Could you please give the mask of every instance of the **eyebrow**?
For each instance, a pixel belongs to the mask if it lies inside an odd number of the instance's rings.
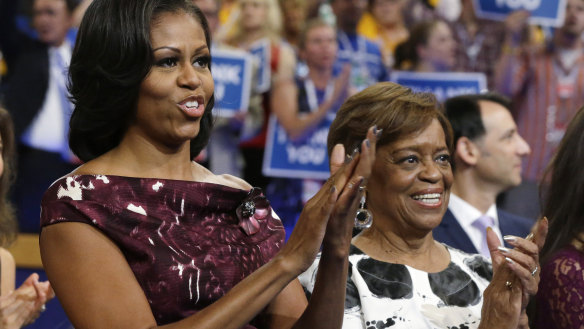
[[[180,52],[180,49],[179,49],[175,47],[167,46],[164,46],[160,47],[153,49],[153,52],[160,50],[167,49],[176,52]],[[202,52],[203,50],[208,49],[207,45],[203,45],[196,49],[195,52],[196,53]]]
[[[506,130],[501,134],[500,139],[504,139],[509,136],[512,135],[513,135],[517,132],[517,128],[510,128]]]
[[[398,149],[397,149],[390,153],[393,155],[397,153],[405,151],[409,151],[420,152],[420,148],[417,146],[410,146]],[[434,151],[435,153],[437,152],[448,151],[448,147],[444,146],[445,147],[441,147]]]

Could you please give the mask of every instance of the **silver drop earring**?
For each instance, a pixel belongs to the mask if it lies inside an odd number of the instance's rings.
[[[358,229],[363,229],[368,228],[372,225],[373,217],[371,213],[366,207],[366,191],[362,196],[360,202],[359,208],[356,212],[354,227]]]

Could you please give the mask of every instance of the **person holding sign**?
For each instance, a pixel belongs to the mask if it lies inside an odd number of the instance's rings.
[[[456,51],[456,70],[464,72],[483,72],[486,76],[490,91],[494,89],[494,75],[497,59],[499,58],[502,44],[501,41],[504,37],[504,23],[486,19],[477,18],[473,2],[476,0],[462,0],[462,10],[459,19],[451,24],[454,36],[457,44]]]
[[[296,65],[296,60],[294,52],[290,46],[282,40],[281,34],[282,26],[282,15],[277,0],[238,0],[233,14],[235,15],[230,25],[225,25],[225,43],[232,46],[249,52],[255,57],[255,80],[247,112],[244,119],[241,135],[240,148],[244,159],[243,178],[256,186],[265,188],[269,182],[269,178],[263,175],[261,171],[269,117],[275,108],[288,113],[294,113],[297,105],[294,77]]]
[[[308,22],[301,34],[299,45],[300,49],[299,55],[308,67],[308,73],[306,77],[297,77],[296,82],[298,93],[298,107],[297,111],[290,112],[281,107],[276,107],[272,110],[289,136],[293,139],[299,138],[324,118],[327,113],[336,110],[348,95],[348,88],[350,68],[347,64],[337,77],[333,76],[333,66],[337,57],[338,48],[334,28],[320,18]]]
[[[506,36],[502,56],[498,62],[496,78],[497,89],[514,100],[514,112],[519,132],[533,149],[523,164],[524,181],[521,187],[506,193],[503,207],[512,212],[528,217],[535,217],[539,215],[539,198],[537,185],[541,181],[543,173],[578,108],[584,103],[584,42],[582,38],[584,31],[584,0],[567,0],[564,25],[555,30],[552,42],[544,51],[535,52],[525,44],[526,40],[522,38],[527,27],[528,15],[516,15],[515,20],[508,20]]]
[[[398,84],[387,82],[374,85],[351,97],[343,104],[331,126],[328,138],[328,148],[331,153],[334,145],[340,142],[349,150],[360,145],[360,141],[367,132],[367,125],[374,121],[383,132],[378,142],[377,155],[369,181],[364,188],[366,202],[362,202],[355,219],[356,223],[369,227],[353,238],[349,258],[350,267],[345,304],[344,329],[364,328],[424,328],[515,329],[528,323],[525,313],[527,296],[536,294],[539,280],[538,251],[544,243],[547,230],[547,221],[542,219],[527,238],[515,237],[508,239],[514,247],[503,254],[499,248],[500,242],[492,230],[487,230],[492,262],[480,255],[471,255],[435,241],[431,232],[440,222],[447,208],[453,178],[450,165],[453,139],[452,130],[435,97],[428,93],[416,93]],[[316,262],[301,277],[301,282],[309,292],[318,293],[317,289],[312,289],[318,266],[318,256]],[[371,218],[368,224],[363,220],[367,217]]]
[[[53,184],[45,193],[42,204],[40,247],[44,267],[51,283],[72,324],[77,328],[279,328],[337,328],[341,326],[353,213],[371,171],[378,133],[373,125],[354,157],[346,157],[343,145],[337,146],[331,157],[332,176],[315,197],[307,204],[291,237],[284,246],[282,225],[261,190],[234,176],[214,174],[192,160],[207,143],[212,125],[214,82],[211,74],[210,33],[204,14],[189,0],[93,0],[82,21],[70,68],[71,92],[76,104],[71,120],[70,148],[86,163]],[[311,264],[322,244],[324,270],[319,275],[316,292],[308,305],[296,277]]]
[[[212,134],[214,138],[210,140],[206,147],[209,169],[216,174],[227,174],[240,177],[243,163],[238,144],[241,125],[241,117],[247,109],[245,100],[249,99],[249,86],[251,78],[250,74],[246,74],[249,70],[247,63],[250,62],[248,53],[218,42],[219,22],[219,11],[222,1],[214,0],[192,0],[200,8],[208,22],[213,41],[211,47],[213,55],[213,64],[214,70],[213,75],[215,86],[215,120]]]
[[[412,30],[407,41],[399,45],[396,51],[396,71],[392,72],[390,80],[418,91],[432,92],[441,103],[448,98],[465,94],[481,93],[487,86],[485,74],[478,72],[455,72],[457,44],[453,38],[450,27],[444,20],[432,20],[417,24]]]
[[[275,176],[268,185],[266,193],[272,201],[273,208],[282,216],[285,228],[293,228],[305,202],[320,188],[323,182],[317,178],[325,179],[328,175],[328,157],[326,157],[326,135],[336,111],[347,96],[350,68],[346,66],[339,76],[333,76],[333,67],[337,53],[337,42],[334,28],[321,19],[314,19],[306,23],[299,40],[300,56],[307,64],[308,72],[305,78],[297,77],[296,84],[298,91],[298,109],[293,112],[287,112],[279,107],[273,109],[277,122],[270,123],[266,156],[264,160],[264,171],[267,175]],[[300,155],[305,147],[313,150],[312,159],[307,159]],[[273,157],[277,157],[283,163],[278,166],[279,172],[275,172]],[[281,136],[280,129],[284,128],[285,136]]]

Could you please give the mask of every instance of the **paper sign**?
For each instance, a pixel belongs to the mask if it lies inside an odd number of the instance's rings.
[[[477,16],[482,18],[496,20],[504,20],[510,12],[521,10],[526,10],[530,12],[529,23],[545,26],[559,27],[563,25],[567,0],[474,0],[475,11]]]
[[[211,70],[215,85],[215,115],[222,117],[233,117],[237,112],[246,111],[248,107],[250,95],[252,59],[250,55],[244,51],[234,50],[213,50]]]
[[[404,71],[393,71],[390,77],[390,81],[395,82],[401,85],[408,87],[417,92],[432,92],[441,103],[451,97],[467,94],[477,94],[486,90],[486,76],[482,73],[464,73],[454,72],[424,73]]]
[[[257,65],[257,82],[253,89],[260,94],[269,90],[271,85],[271,50],[270,43],[269,39],[262,39],[253,44],[250,51]]]
[[[263,173],[267,176],[293,178],[318,179],[326,179],[330,176],[329,165],[329,159],[327,153],[327,139],[329,128],[336,114],[330,111],[325,118],[316,126],[306,134],[300,137],[295,140],[291,140],[284,129],[278,122],[274,115],[270,119],[267,134],[266,146],[263,163]]]

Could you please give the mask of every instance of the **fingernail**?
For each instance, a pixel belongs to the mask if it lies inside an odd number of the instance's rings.
[[[530,241],[534,238],[534,234],[532,233],[530,233],[530,235],[529,233],[525,239],[529,241]]]
[[[350,163],[353,159],[354,158],[350,155],[346,155],[344,163],[346,164]]]
[[[377,125],[374,125],[373,127],[373,131],[372,129],[374,135],[376,135],[378,130]]]
[[[334,194],[336,191],[336,186],[333,185],[330,190],[330,193]]]
[[[384,129],[376,129],[375,135],[378,140],[381,137],[383,130]]]
[[[359,148],[355,148],[352,153],[351,155],[351,159],[355,157],[359,152]]]
[[[501,252],[506,254],[510,253],[510,249],[507,248],[502,246],[499,246],[498,249]]]
[[[517,239],[517,237],[509,235],[507,235],[503,237],[504,240],[508,242],[515,242]]]
[[[370,142],[369,139],[365,139],[365,143],[368,149],[369,147],[370,149],[371,144],[370,146]]]
[[[515,263],[513,260],[508,257],[505,257],[505,260],[510,264],[514,265]]]

